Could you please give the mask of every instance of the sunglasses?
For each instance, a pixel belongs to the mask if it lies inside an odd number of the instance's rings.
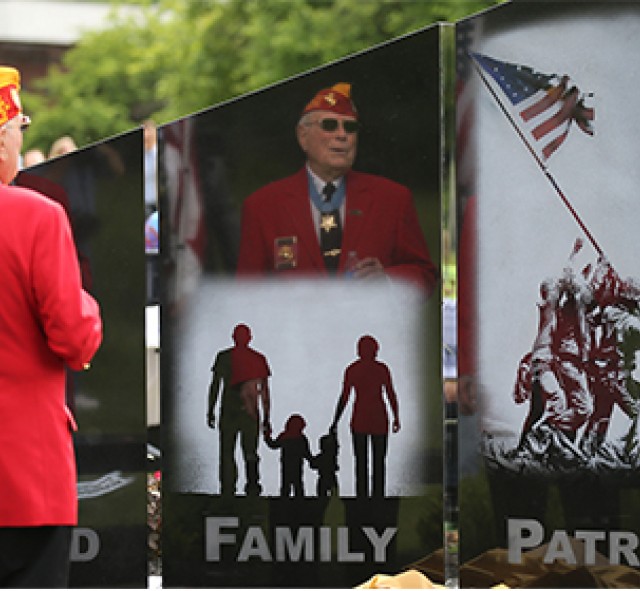
[[[25,131],[30,125],[31,124],[31,120],[29,116],[22,114],[20,116],[20,129],[21,131]]]
[[[352,120],[340,120],[333,118],[324,118],[311,122],[318,124],[324,132],[335,132],[338,128],[340,122],[342,123],[342,127],[345,133],[349,134],[353,134],[359,131],[360,126],[358,121]]]
[[[18,126],[21,131],[25,131],[30,125],[31,121],[30,117],[21,113],[17,116],[15,120],[18,124]],[[5,123],[2,127],[2,129],[6,129],[11,125],[12,121]]]

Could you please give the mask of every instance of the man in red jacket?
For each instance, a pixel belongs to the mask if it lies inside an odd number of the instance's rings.
[[[357,149],[358,114],[350,97],[350,84],[341,83],[319,91],[304,109],[296,130],[298,142],[308,158],[306,166],[294,175],[267,185],[247,198],[243,206],[240,250],[237,270],[239,275],[280,274],[338,275],[347,273],[357,278],[380,277],[386,276],[415,284],[428,295],[432,292],[438,276],[420,227],[411,194],[408,188],[383,177],[352,171]]]
[[[9,185],[17,174],[22,143],[22,132],[30,121],[22,112],[19,98],[20,76],[14,68],[0,66],[0,275],[2,286],[0,293],[0,587],[63,587],[67,585],[72,528],[77,522],[77,491],[75,459],[72,438],[75,422],[65,403],[65,366],[75,370],[87,369],[102,340],[102,325],[98,304],[82,287],[77,255],[66,214],[59,204],[30,189]]]

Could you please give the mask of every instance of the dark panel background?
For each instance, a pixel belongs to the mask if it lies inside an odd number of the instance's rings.
[[[146,532],[146,445],[144,333],[145,271],[143,228],[142,133],[138,130],[82,149],[21,172],[16,183],[31,187],[63,203],[69,215],[80,257],[84,286],[100,303],[104,327],[104,340],[88,372],[69,372],[68,399],[80,426],[75,438],[79,477],[79,536],[72,552],[71,586],[80,588],[99,587],[147,587]]]

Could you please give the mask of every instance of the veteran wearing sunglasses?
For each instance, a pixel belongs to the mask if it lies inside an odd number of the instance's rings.
[[[86,369],[102,340],[102,326],[98,304],[81,286],[79,264],[67,216],[59,204],[30,189],[11,185],[18,172],[23,133],[30,121],[22,112],[19,95],[20,77],[16,69],[0,65],[0,279],[2,286],[0,293],[0,587],[17,588],[65,587],[67,583],[71,537],[78,516],[76,470],[72,436],[76,423],[65,402],[66,367],[76,370]]]
[[[324,276],[351,276],[357,279],[384,277],[415,284],[427,295],[432,292],[439,274],[431,259],[417,216],[409,189],[389,179],[352,170],[357,149],[359,118],[351,97],[350,84],[340,83],[318,92],[305,107],[296,129],[298,141],[307,158],[306,165],[294,175],[272,183],[260,189],[246,199],[243,208],[238,275],[290,274]]]

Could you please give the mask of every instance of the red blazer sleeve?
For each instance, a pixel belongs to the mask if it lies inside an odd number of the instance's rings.
[[[82,289],[77,256],[67,216],[59,205],[51,203],[51,207],[42,209],[43,214],[39,216],[36,230],[40,239],[35,241],[32,264],[32,283],[35,301],[49,348],[72,369],[79,370],[89,363],[100,345],[102,338],[102,323],[98,304],[91,295]]]
[[[378,259],[385,269],[385,273],[393,279],[400,279],[416,285],[428,296],[432,293],[439,279],[439,272],[431,257],[423,232],[420,225],[410,188],[383,177],[352,171],[347,177],[347,215],[346,228],[343,238],[343,251],[355,250],[359,258],[374,257]]]
[[[390,277],[400,278],[420,286],[427,295],[431,295],[439,279],[439,271],[433,262],[420,225],[414,205],[412,196],[407,188],[402,200],[398,204],[402,211],[398,219],[397,240],[394,249],[393,263],[384,270]]]

